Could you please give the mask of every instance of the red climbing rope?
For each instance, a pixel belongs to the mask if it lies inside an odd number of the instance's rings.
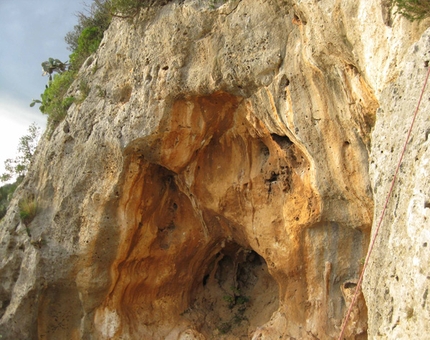
[[[430,73],[430,67],[428,67],[427,73],[421,93],[413,117],[399,160],[391,184],[379,221],[367,254],[357,285],[355,290],[354,295],[342,324],[340,334],[337,340],[342,340],[343,336],[345,330],[353,307],[356,302],[361,286],[365,270],[368,264],[370,256],[373,250],[377,236],[383,220],[394,186],[407,146],[419,109],[424,93]]]

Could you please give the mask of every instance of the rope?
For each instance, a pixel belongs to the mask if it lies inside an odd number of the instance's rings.
[[[405,143],[402,150],[393,179],[392,178],[391,184],[379,221],[367,254],[357,285],[355,290],[354,295],[342,324],[340,334],[337,340],[342,340],[343,336],[345,330],[353,307],[356,302],[362,283],[365,270],[369,262],[370,257],[374,247],[376,239],[378,234],[391,196],[398,174],[411,134],[419,109],[424,93],[430,73],[430,66],[428,69],[427,74],[424,83],[413,117],[406,139]]]

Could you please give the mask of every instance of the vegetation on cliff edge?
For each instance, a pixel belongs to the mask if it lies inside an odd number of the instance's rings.
[[[69,108],[74,102],[84,100],[90,91],[85,80],[80,82],[80,98],[76,98],[74,95],[69,93],[69,89],[76,77],[79,70],[88,57],[97,50],[103,37],[104,31],[108,28],[113,17],[119,17],[126,18],[135,16],[142,8],[158,5],[164,5],[173,0],[94,0],[92,4],[86,8],[86,12],[77,13],[78,23],[73,30],[66,34],[65,39],[68,45],[68,49],[72,52],[69,57],[69,62],[63,63],[57,59],[51,58],[41,64],[44,70],[44,75],[49,74],[49,80],[45,90],[41,95],[41,99],[33,100],[30,106],[34,106],[36,103],[41,104],[39,108],[41,112],[48,115],[48,137],[64,118]],[[58,73],[51,77],[54,72]]]
[[[392,8],[395,8],[395,13],[399,13],[405,17],[409,20],[413,21],[417,20],[421,20],[430,16],[430,0],[391,0],[391,4]]]

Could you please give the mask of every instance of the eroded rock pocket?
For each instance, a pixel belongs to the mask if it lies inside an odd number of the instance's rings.
[[[279,298],[278,293],[278,285],[269,273],[266,263],[262,257],[252,250],[244,248],[233,242],[228,242],[214,257],[210,262],[202,281],[192,298],[192,306],[182,314],[188,319],[208,338],[218,338],[224,334],[232,335],[240,339],[247,339],[249,334],[268,321],[273,313],[277,310]]]

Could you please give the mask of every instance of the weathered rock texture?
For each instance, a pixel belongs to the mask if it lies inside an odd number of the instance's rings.
[[[428,337],[430,326],[430,310],[428,294],[430,287],[430,252],[428,248],[430,243],[430,227],[429,223],[430,211],[430,187],[429,183],[430,161],[429,137],[430,129],[428,114],[430,108],[428,88],[424,95],[412,133],[412,137],[405,154],[404,160],[400,168],[399,179],[393,189],[392,197],[387,207],[386,216],[382,224],[366,280],[366,298],[369,310],[373,312],[368,324],[374,339],[400,339],[404,338],[415,339],[424,339]],[[372,155],[370,160],[375,202],[375,226],[378,222],[398,159],[406,139],[406,133],[410,126],[424,82],[430,57],[430,36],[428,30],[417,43],[412,46],[404,62],[399,69],[399,75],[381,94],[381,106],[378,111],[378,118],[372,137]]]
[[[378,1],[290,1],[238,0],[212,6],[202,1],[186,1],[146,10],[132,20],[116,19],[106,33],[99,51],[88,60],[79,74],[93,89],[83,103],[72,105],[64,122],[55,130],[50,140],[41,141],[34,164],[1,225],[0,334],[9,339],[324,339],[335,338],[355,286],[369,242],[374,213],[379,213],[407,121],[425,72],[423,65],[429,39],[425,34],[417,48],[406,51],[420,36],[425,26],[390,17],[384,4]],[[423,116],[413,142],[418,144],[405,163],[402,178],[386,224],[366,278],[366,285],[345,333],[347,339],[364,339],[370,337],[422,336],[429,320],[428,291],[428,237],[427,146],[428,124]],[[19,220],[18,201],[28,197],[37,199],[40,211],[28,226]],[[369,177],[369,151],[372,171]]]

